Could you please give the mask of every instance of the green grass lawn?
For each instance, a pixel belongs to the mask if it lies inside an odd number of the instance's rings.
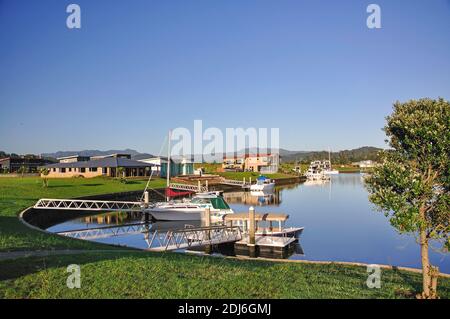
[[[21,223],[17,217],[20,212],[27,207],[32,206],[39,198],[71,198],[92,195],[126,191],[141,190],[145,187],[146,181],[142,180],[133,180],[126,184],[114,179],[101,178],[85,179],[81,178],[59,179],[50,179],[48,188],[43,188],[41,179],[37,177],[0,177],[0,251],[48,249],[69,248],[95,249],[109,247],[109,246],[91,243],[78,240],[73,240],[54,235],[46,234],[29,228]],[[151,186],[156,188],[165,186],[165,181],[161,179],[152,181]]]
[[[164,254],[129,252],[107,252],[103,253],[87,253],[75,256],[55,256],[43,258],[31,258],[0,262],[0,298],[230,298],[410,298],[421,288],[421,275],[400,271],[382,270],[381,289],[369,289],[366,285],[367,273],[365,268],[352,266],[284,263],[261,261],[236,260],[169,253]],[[66,285],[67,274],[66,269],[72,262],[81,266],[81,289],[68,289]],[[440,296],[447,299],[450,295],[450,279],[441,279],[439,289]]]

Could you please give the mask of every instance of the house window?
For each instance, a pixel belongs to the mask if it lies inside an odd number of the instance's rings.
[[[66,171],[66,168],[60,168],[60,172],[63,173],[67,172]]]
[[[56,168],[52,168],[52,171],[55,172],[56,172]]]
[[[102,174],[107,174],[107,169],[108,168],[104,167],[102,169]]]
[[[68,171],[71,172],[72,170],[72,168],[68,168]]]
[[[89,170],[91,172],[97,172],[97,167],[90,167]]]
[[[85,173],[86,169],[83,167],[81,167],[80,170],[81,173]]]

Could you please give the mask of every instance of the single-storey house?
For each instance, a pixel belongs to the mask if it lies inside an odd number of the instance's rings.
[[[21,167],[25,167],[25,173],[34,173],[38,171],[39,167],[43,166],[50,163],[54,163],[54,161],[38,157],[8,157],[0,159],[0,173],[14,173],[18,172]]]
[[[133,160],[123,157],[105,157],[103,158],[86,161],[84,160],[76,162],[62,162],[44,166],[49,169],[49,173],[46,177],[53,178],[61,178],[82,176],[87,178],[100,176],[117,177],[121,176],[126,177],[151,176],[150,175],[152,164],[145,163]]]

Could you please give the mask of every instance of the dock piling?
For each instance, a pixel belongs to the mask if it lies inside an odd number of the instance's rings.
[[[203,226],[206,227],[210,227],[211,225],[211,216],[210,209],[208,206],[204,211],[202,221]],[[206,245],[205,248],[205,253],[210,254],[212,251],[212,246],[210,245]],[[208,230],[208,232],[206,236],[206,240],[210,240],[211,238],[210,230]]]
[[[148,208],[149,204],[149,193],[150,192],[146,191],[144,193],[144,202],[145,208]]]
[[[256,242],[255,235],[256,231],[255,214],[255,210],[253,206],[252,205],[249,209],[249,241],[248,245],[249,251],[249,256],[255,258],[256,256]]]

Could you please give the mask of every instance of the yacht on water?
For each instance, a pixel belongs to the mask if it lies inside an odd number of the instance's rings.
[[[311,162],[310,166],[305,175],[306,176],[308,180],[313,181],[324,180],[328,180],[330,179],[330,175],[334,175],[339,174],[339,170],[334,170],[332,169],[331,160],[331,151],[328,151],[329,159],[327,160],[319,161],[319,160]]]
[[[328,161],[323,161],[323,168],[324,174],[329,175],[334,175],[339,174],[339,172],[338,170],[334,170],[332,169],[331,160],[331,150],[329,150],[329,157]]]
[[[252,184],[250,187],[250,191],[261,191],[266,193],[273,192],[275,185],[275,183],[271,180],[265,176],[261,175],[257,178],[257,180],[256,184]]]
[[[206,193],[198,193],[190,199],[172,200],[165,202],[158,202],[151,205],[143,211],[150,214],[155,220],[164,221],[189,221],[200,220],[202,214],[207,207],[210,210],[211,222],[215,222],[222,221],[225,215],[234,213],[233,211],[219,193],[213,192]]]
[[[331,178],[326,174],[324,172],[323,163],[320,161],[315,161],[311,162],[309,167],[305,175],[306,176],[308,180],[325,180]]]

